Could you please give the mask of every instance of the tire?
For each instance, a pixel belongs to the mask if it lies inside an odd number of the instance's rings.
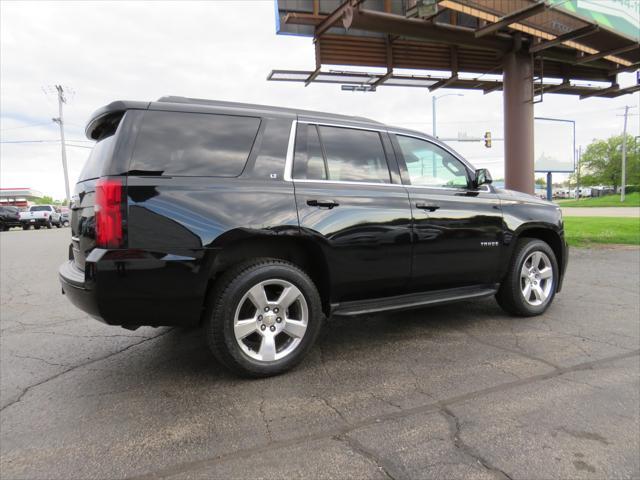
[[[45,225],[47,229],[51,229],[53,225],[51,221],[52,220],[48,220],[46,224]]]
[[[22,227],[23,230],[28,230],[32,227],[31,226],[27,224],[23,224]]]
[[[222,275],[209,295],[205,317],[205,331],[208,344],[215,357],[228,369],[241,376],[257,378],[277,375],[289,370],[299,363],[312,347],[320,331],[324,318],[318,291],[309,276],[297,266],[285,261],[269,258],[258,258],[233,267]],[[244,328],[238,328],[238,321],[242,321]],[[288,302],[287,306],[276,302]]]
[[[67,227],[69,227],[69,221],[64,221],[62,224],[62,226]]]
[[[37,224],[35,226],[34,224],[34,229],[37,230],[39,230],[41,227],[41,225]]]
[[[559,273],[558,264],[554,252],[546,242],[537,239],[527,238],[518,239],[511,261],[508,273],[504,279],[496,296],[498,303],[507,313],[518,316],[533,316],[543,314],[555,298]],[[545,269],[551,268],[550,272]]]

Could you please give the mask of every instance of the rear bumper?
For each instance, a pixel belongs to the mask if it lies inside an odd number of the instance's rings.
[[[2,219],[1,221],[0,219],[0,224],[4,227],[10,227],[8,228],[14,227],[21,226],[22,222],[19,220],[6,219]]]
[[[74,306],[87,313],[94,318],[104,321],[100,316],[97,298],[94,290],[87,288],[84,277],[84,273],[75,267],[73,261],[70,260],[62,264],[59,268],[59,277],[61,284],[62,292],[71,302]]]
[[[23,225],[35,225],[42,226],[46,225],[49,221],[50,219],[39,218],[37,219],[26,219],[20,220],[20,224]]]
[[[209,277],[199,261],[193,258],[164,255],[159,258],[147,252],[128,250],[106,250],[94,248],[86,259],[84,271],[76,267],[73,260],[68,260],[59,267],[59,277],[63,294],[78,308],[98,320],[107,324],[129,327],[148,326],[182,326],[199,324]]]

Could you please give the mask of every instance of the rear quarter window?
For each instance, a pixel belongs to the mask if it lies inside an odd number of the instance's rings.
[[[145,115],[137,140],[129,173],[141,175],[147,174],[156,175],[235,177],[242,173],[251,150],[260,125],[260,118],[212,114],[153,111],[147,111]]]

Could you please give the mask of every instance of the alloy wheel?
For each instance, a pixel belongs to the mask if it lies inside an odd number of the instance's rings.
[[[280,279],[270,279],[258,283],[249,289],[242,297],[235,311],[233,327],[236,341],[244,353],[255,360],[263,362],[271,362],[282,359],[290,355],[298,348],[307,329],[309,314],[307,303],[300,289],[290,282]]]
[[[544,252],[538,251],[534,251],[526,257],[521,269],[520,280],[520,285],[522,294],[526,302],[533,306],[538,306],[543,304],[551,294],[554,282],[554,274],[552,264],[549,258]]]

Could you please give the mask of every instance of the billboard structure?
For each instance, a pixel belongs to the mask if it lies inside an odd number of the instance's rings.
[[[639,23],[636,0],[275,0],[277,33],[313,36],[315,51],[315,67],[304,70],[273,70],[267,78],[271,81],[299,82],[307,86],[317,83],[337,83],[352,89],[371,92],[390,86],[412,86],[433,92],[441,88],[478,90],[484,93],[502,92],[504,109],[505,179],[507,188],[533,193],[535,164],[534,157],[534,105],[548,94],[576,95],[582,98],[612,98],[640,91],[640,84],[621,88],[616,77],[619,73],[636,71],[640,65]],[[344,71],[335,66],[349,66]]]
[[[534,150],[535,172],[572,173],[575,171],[575,122],[571,120],[566,120],[547,118],[535,117]]]
[[[536,117],[534,121],[535,125],[534,142],[534,158],[535,172],[546,173],[547,199],[552,200],[552,173],[573,173],[575,169],[575,122],[570,120]]]

